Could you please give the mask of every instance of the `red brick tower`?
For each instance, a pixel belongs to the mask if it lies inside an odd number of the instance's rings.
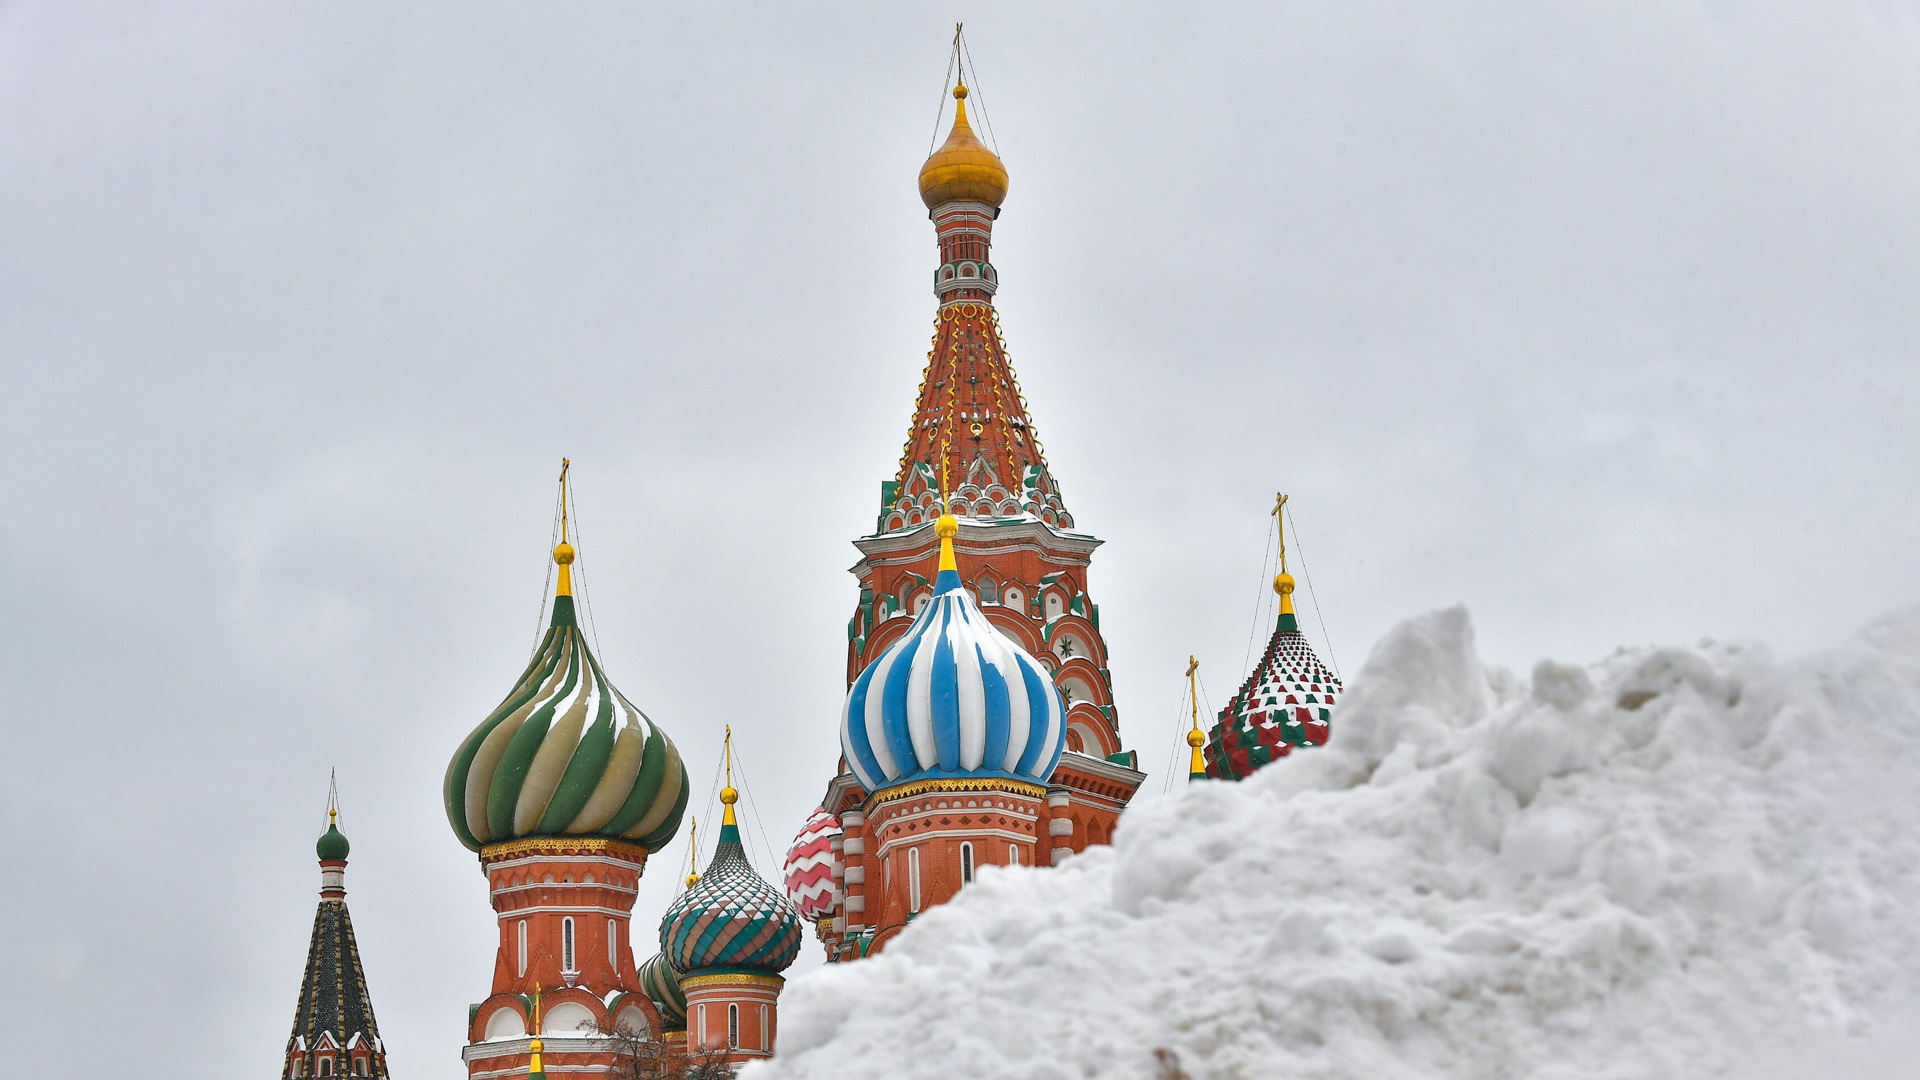
[[[934,525],[945,511],[959,523],[951,544],[960,581],[991,625],[1044,665],[1064,707],[1064,753],[1043,788],[1032,792],[1016,783],[994,795],[891,806],[901,793],[871,791],[844,762],[822,805],[841,820],[840,899],[827,939],[830,956],[845,960],[882,945],[912,911],[940,899],[912,898],[867,845],[869,815],[911,812],[979,824],[984,797],[1023,835],[1028,859],[1046,866],[1109,837],[1120,813],[1144,777],[1121,745],[1098,606],[1089,597],[1088,568],[1099,539],[1074,529],[1008,357],[992,301],[999,279],[990,259],[991,233],[1009,184],[1005,166],[976,137],[968,121],[965,85],[957,85],[955,121],[949,138],[923,165],[918,185],[935,227],[940,262],[932,282],[938,305],[933,340],[897,475],[882,484],[876,532],[853,541],[863,556],[852,571],[860,581],[860,600],[849,626],[848,685],[907,634],[919,612],[936,598],[941,544]],[[983,864],[1006,863],[1022,842],[967,843],[965,851]],[[881,915],[882,889],[892,889],[884,903],[900,917]],[[951,876],[956,889],[963,876],[955,861]],[[954,861],[943,848],[939,865]]]

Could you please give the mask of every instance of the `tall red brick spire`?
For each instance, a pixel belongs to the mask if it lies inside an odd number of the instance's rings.
[[[1005,166],[976,138],[966,114],[967,87],[957,85],[955,123],[947,141],[927,160],[920,173],[920,190],[934,224],[941,262],[934,275],[934,292],[939,301],[934,337],[896,477],[883,491],[883,507],[877,533],[913,527],[940,516],[940,494],[950,495],[947,509],[958,517],[1015,518],[1026,514],[1061,529],[1074,527],[1046,465],[1045,455],[1006,350],[991,300],[999,284],[990,257],[992,227],[1009,185]]]

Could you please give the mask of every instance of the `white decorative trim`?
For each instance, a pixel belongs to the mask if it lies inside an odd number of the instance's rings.
[[[847,855],[856,856],[865,855],[864,837],[850,837],[845,840],[844,850]]]
[[[498,914],[498,921],[503,922],[535,913],[562,913],[566,914],[597,913],[623,918],[631,916],[631,910],[597,906],[547,905],[513,909]]]
[[[1048,834],[1053,837],[1071,836],[1074,828],[1072,820],[1061,816],[1050,821],[1048,827]]]
[[[1051,859],[1051,865],[1057,867],[1072,857],[1074,853],[1071,848],[1065,847],[1057,847],[1052,850]]]

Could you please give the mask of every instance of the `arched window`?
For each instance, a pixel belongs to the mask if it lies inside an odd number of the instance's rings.
[[[739,1049],[740,1023],[739,1008],[738,1004],[728,1004],[728,1040],[727,1045],[729,1049]]]
[[[961,881],[963,885],[972,883],[974,876],[974,850],[971,842],[963,842],[960,847]]]
[[[917,913],[921,907],[921,894],[919,849],[915,847],[908,850],[909,908],[910,913]]]
[[[1065,609],[1064,601],[1059,591],[1055,590],[1050,590],[1045,593],[1044,608],[1049,621],[1063,614]]]
[[[760,1036],[759,1050],[770,1052],[772,1048],[771,1044],[770,1021],[770,1010],[768,1005],[762,1004],[759,1008]]]
[[[700,1048],[705,1049],[711,1048],[708,1039],[707,1016],[707,1005],[703,1003],[697,1006],[697,1036]]]
[[[609,967],[617,971],[619,967],[617,957],[616,945],[617,935],[617,924],[615,919],[607,919],[607,954]]]
[[[978,589],[979,597],[982,603],[991,604],[999,604],[1000,595],[998,583],[990,577],[984,577],[979,580]]]
[[[528,962],[528,936],[527,923],[524,919],[517,923],[517,967],[519,976],[524,976],[527,970]]]
[[[1021,865],[1020,851],[1018,844],[1009,843],[1008,865],[1013,866],[1017,866]]]
[[[917,616],[930,600],[932,594],[926,593],[920,593],[914,597],[912,605],[912,613]]]
[[[562,943],[563,961],[563,971],[573,972],[577,970],[575,963],[575,931],[573,918],[569,916],[563,918],[563,939]]]
[[[1018,610],[1022,608],[1023,595],[1018,588],[1010,586],[1003,591],[1003,604]]]
[[[318,1059],[317,1076],[329,1076],[333,1075],[333,1058],[330,1056],[323,1056]]]
[[[353,1061],[353,1075],[358,1076],[368,1076],[368,1059],[364,1057],[355,1057]]]

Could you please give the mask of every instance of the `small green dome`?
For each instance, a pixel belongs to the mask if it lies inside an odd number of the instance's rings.
[[[346,861],[350,850],[350,845],[347,839],[338,829],[336,824],[330,822],[327,832],[316,842],[316,854],[321,861]]]

